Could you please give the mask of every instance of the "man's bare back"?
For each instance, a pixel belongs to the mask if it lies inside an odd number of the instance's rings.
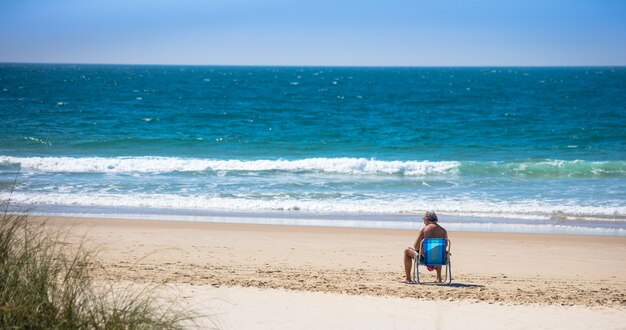
[[[447,231],[437,223],[429,223],[429,224],[423,227],[422,229],[424,238],[447,238]]]

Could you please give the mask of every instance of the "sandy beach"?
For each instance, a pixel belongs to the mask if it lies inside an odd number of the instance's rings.
[[[428,300],[410,298],[384,297],[270,289],[231,287],[212,288],[207,286],[175,285],[171,289],[185,302],[185,306],[212,312],[211,317],[202,321],[201,328],[212,327],[226,329],[429,329],[624,329],[624,310],[600,307],[492,304],[485,302]]]
[[[82,240],[99,250],[99,263],[93,266],[97,279],[141,283],[155,283],[184,288],[183,295],[189,299],[200,299],[195,292],[221,292],[227,296],[270,296],[280,292],[300,301],[312,293],[326,293],[320,301],[342,299],[347,296],[368,296],[374,307],[377,296],[388,304],[390,298],[418,302],[434,300],[438,303],[452,303],[453,309],[474,304],[486,305],[485,312],[496,312],[495,305],[518,309],[532,307],[540,311],[561,310],[563,321],[578,317],[583,320],[579,310],[601,311],[583,319],[592,321],[595,314],[606,325],[616,329],[624,326],[613,321],[626,318],[626,237],[451,232],[452,245],[453,285],[447,286],[403,285],[402,250],[414,242],[415,231],[318,227],[258,225],[53,217],[45,218],[50,226],[72,226],[74,235],[67,241],[74,246]],[[270,304],[261,308],[271,309]]]

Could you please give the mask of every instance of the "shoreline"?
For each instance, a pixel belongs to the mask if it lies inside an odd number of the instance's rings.
[[[181,284],[205,287],[250,287],[367,296],[382,296],[433,300],[476,301],[517,305],[600,306],[622,309],[626,308],[626,259],[626,237],[536,234],[449,232],[452,242],[453,286],[424,286],[403,284],[402,250],[416,239],[414,230],[321,227],[136,220],[126,220],[55,217],[33,217],[38,221],[46,220],[48,226],[72,228],[73,236],[66,242],[73,247],[83,241],[100,249],[99,262],[93,268],[96,279],[117,281],[123,279],[141,283]]]
[[[294,211],[257,211],[205,210],[171,209],[93,207],[75,206],[45,206],[43,212],[31,212],[31,214],[41,217],[104,218],[111,219],[166,221],[211,223],[251,224],[297,226],[313,226],[343,228],[361,228],[415,230],[421,226],[420,214],[353,213]],[[546,234],[557,234],[626,237],[626,222],[621,219],[609,220],[549,219],[533,219],[455,216],[437,212],[451,231],[466,232]]]

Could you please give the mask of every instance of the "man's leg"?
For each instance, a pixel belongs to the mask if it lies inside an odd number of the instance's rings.
[[[406,281],[412,281],[411,274],[411,273],[413,266],[413,261],[416,256],[416,251],[410,247],[404,250],[404,264],[406,276]]]

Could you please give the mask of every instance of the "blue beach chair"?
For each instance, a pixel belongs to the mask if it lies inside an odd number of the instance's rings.
[[[451,284],[452,278],[450,256],[450,249],[451,243],[449,239],[443,238],[428,238],[421,241],[420,246],[420,251],[424,251],[422,260],[419,256],[415,258],[414,267],[415,278],[414,281],[419,284],[441,284],[436,282],[421,282],[419,276],[419,265],[421,264],[425,266],[445,266],[445,277],[443,280],[442,284]]]

